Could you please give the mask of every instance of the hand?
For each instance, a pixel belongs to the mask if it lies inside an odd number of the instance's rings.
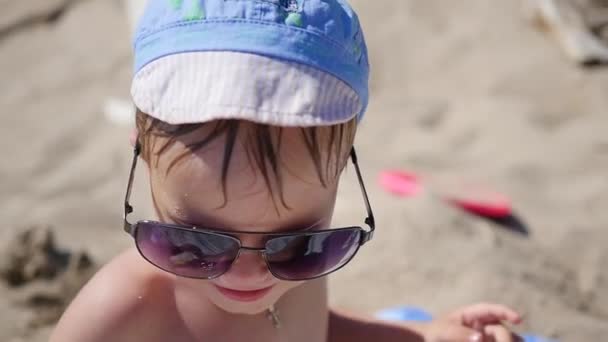
[[[509,308],[501,305],[482,303],[459,309],[430,323],[426,328],[424,336],[426,342],[519,342],[524,340],[512,332],[505,326],[501,323],[506,322],[513,324],[517,324],[521,323],[522,319],[521,315]]]

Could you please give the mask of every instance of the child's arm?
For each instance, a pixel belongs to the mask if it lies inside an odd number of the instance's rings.
[[[158,341],[157,327],[162,327],[162,323],[156,324],[153,315],[146,314],[150,311],[146,304],[159,290],[157,285],[149,286],[150,282],[144,277],[140,277],[130,261],[127,252],[115,259],[99,271],[84,287],[70,305],[58,323],[50,338],[50,342],[115,342]]]
[[[103,304],[97,301],[105,299],[103,294],[94,298],[92,293],[94,289],[87,289],[85,288],[72,303],[63,315],[54,330],[49,341],[50,342],[78,342],[82,341],[95,342],[103,342],[107,341],[120,342],[125,342],[129,341],[129,332],[121,322],[123,320],[127,320],[127,311],[119,304],[118,306],[107,303]]]
[[[98,274],[83,288],[64,313],[53,332],[49,342],[69,342],[86,341],[93,342],[114,341],[118,342],[127,341],[127,332],[121,322],[128,320],[129,303],[114,294],[108,277],[104,277],[103,271]]]
[[[334,310],[330,312],[329,333],[329,342],[385,341],[390,342],[434,342],[438,341],[447,342],[487,341],[500,342],[517,342],[522,340],[503,325],[503,321],[515,324],[521,323],[521,316],[509,308],[499,305],[483,303],[466,307],[455,311],[450,314],[428,323],[406,323],[402,322],[392,323],[381,322],[370,318],[362,318]]]

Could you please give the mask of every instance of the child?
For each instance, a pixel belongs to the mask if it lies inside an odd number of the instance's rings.
[[[343,0],[150,0],[135,38],[135,73],[131,91],[137,107],[135,153],[125,201],[125,230],[134,237],[135,247],[112,260],[82,290],[61,318],[50,340],[54,342],[189,341],[387,341],[517,341],[517,337],[502,325],[503,320],[518,324],[520,315],[505,307],[488,304],[470,306],[429,324],[407,325],[390,324],[344,314],[328,309],[326,276],[346,265],[373,235],[375,224],[352,145],[357,127],[367,107],[369,69],[365,41],[356,15]],[[367,211],[347,228],[333,227],[331,221],[339,176],[349,159],[355,167]],[[129,203],[134,168],[139,157],[146,163],[157,220],[131,222],[127,216],[134,210]]]

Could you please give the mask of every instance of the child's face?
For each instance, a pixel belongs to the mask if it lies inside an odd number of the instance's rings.
[[[252,164],[242,144],[238,139],[231,158],[226,190],[227,202],[223,205],[225,200],[221,184],[222,166],[225,146],[223,137],[215,140],[202,149],[189,154],[166,173],[171,162],[188,150],[185,145],[198,142],[208,133],[205,127],[181,137],[174,144],[160,155],[158,165],[151,163],[150,172],[152,192],[157,213],[162,221],[225,230],[233,232],[244,231],[277,232],[329,228],[336,197],[336,181],[323,187],[299,129],[283,129],[279,169],[283,178],[283,193],[288,209],[283,206],[278,196],[273,200],[260,170]],[[282,281],[276,278],[269,272],[261,254],[243,250],[228,272],[218,278],[209,281],[193,280],[180,280],[201,288],[215,305],[227,311],[235,313],[259,313],[274,304],[283,294],[302,283]],[[260,237],[237,234],[245,247],[264,247]],[[223,289],[246,291],[265,290],[257,293],[234,293]],[[159,141],[157,146],[162,146],[164,141]],[[240,134],[245,134],[245,130],[240,130]]]

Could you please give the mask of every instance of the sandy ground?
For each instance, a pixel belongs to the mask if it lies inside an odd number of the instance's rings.
[[[608,329],[608,138],[608,96],[608,69],[580,70],[564,58],[554,43],[525,23],[516,1],[353,0],[361,16],[372,57],[372,104],[356,141],[378,223],[376,239],[364,248],[356,260],[331,280],[331,301],[339,306],[371,313],[378,309],[401,304],[418,305],[436,313],[470,302],[488,300],[510,304],[526,313],[527,319],[522,331],[540,333],[567,341],[607,341]],[[128,26],[121,2],[111,0],[41,0],[15,1],[0,0],[0,160],[0,240],[9,244],[16,231],[32,225],[52,225],[61,248],[85,251],[100,264],[132,242],[121,230],[122,198],[129,165],[128,127],[116,125],[103,116],[104,101],[112,97],[127,99],[131,71]],[[432,176],[441,175],[482,180],[511,197],[518,215],[531,231],[530,237],[517,236],[492,223],[458,212],[427,192],[413,199],[397,198],[384,192],[376,182],[380,171],[387,168],[404,168]],[[0,341],[45,341],[51,326],[29,329],[27,324],[36,309],[22,305],[25,288],[10,289],[4,283],[0,289]],[[352,170],[344,178],[336,210],[336,223],[355,224],[365,215]],[[141,181],[134,195],[140,217],[151,216],[145,186]]]

